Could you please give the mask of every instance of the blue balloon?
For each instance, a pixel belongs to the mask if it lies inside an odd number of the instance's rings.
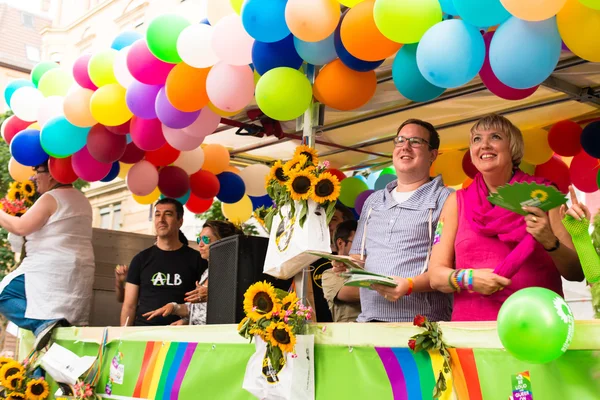
[[[48,154],[45,152],[40,143],[40,132],[35,129],[25,129],[15,135],[10,144],[10,152],[13,158],[19,163],[25,166],[35,167],[46,162],[49,158]]]
[[[31,87],[35,87],[35,86],[30,80],[22,79],[17,79],[12,81],[6,86],[6,87],[4,91],[4,97],[6,104],[10,106],[10,101],[13,95],[16,90],[22,87],[30,86]]]
[[[130,133],[126,134],[126,143],[128,144],[132,142],[132,139],[130,134],[128,134]]]
[[[203,19],[198,23],[207,25],[211,26],[211,25],[208,19],[206,18]]]
[[[505,9],[500,0],[452,0],[455,10],[465,22],[478,27],[488,27],[500,24],[507,20],[511,17],[511,14]]]
[[[257,197],[249,196],[253,206],[253,210],[255,210],[261,207],[262,205],[265,209],[266,208],[273,206],[273,201],[269,195],[268,195]]]
[[[441,6],[443,12],[453,16],[457,16],[459,14],[458,13],[454,5],[454,1],[452,0],[439,0],[439,2]]]
[[[110,47],[118,51],[126,47],[132,45],[136,41],[144,37],[143,35],[138,32],[134,31],[126,31],[119,34],[113,41]]]
[[[287,37],[291,33],[285,20],[285,11],[287,0],[246,0],[242,9],[241,14],[242,23],[247,33],[259,42],[270,43],[279,41]],[[222,2],[227,0],[218,0]]]
[[[580,139],[583,150],[591,156],[595,158],[600,158],[600,121],[596,121],[587,125],[582,131]]]
[[[373,190],[375,187],[376,182],[379,177],[381,173],[381,169],[380,171],[377,171],[370,174],[367,179],[367,184],[369,188],[369,189]]]
[[[120,165],[118,161],[114,161],[116,162],[113,162],[112,166],[107,176],[100,180],[102,182],[110,182],[115,179],[118,175],[120,171]]]
[[[296,70],[302,66],[303,60],[298,54],[294,46],[294,42],[293,35],[290,35],[285,38],[277,42],[269,43],[255,41],[252,50],[252,60],[255,69],[261,76],[272,69],[280,67],[288,67]]]
[[[294,45],[298,53],[303,60],[310,64],[317,65],[324,65],[336,59],[337,55],[335,47],[335,34],[333,33],[327,38],[318,42],[306,42],[294,37]]]
[[[432,84],[424,78],[419,70],[416,59],[417,44],[406,44],[397,53],[392,66],[392,73],[393,81],[396,87],[401,94],[408,99],[417,102],[423,102],[431,100],[441,95],[446,90]]]
[[[220,188],[216,198],[222,202],[231,204],[240,201],[243,197],[245,193],[245,185],[241,177],[235,173],[227,171],[217,175],[217,177],[220,183]]]
[[[443,88],[453,88],[461,86],[472,80],[479,72],[484,63],[486,48],[482,35],[477,28],[461,20],[453,19],[440,22],[426,32],[419,43],[417,48],[416,57],[418,68],[424,78],[432,85]]]
[[[353,70],[361,72],[366,72],[374,70],[383,64],[384,60],[374,62],[361,60],[355,57],[348,52],[343,45],[340,32],[343,19],[348,10],[342,16],[338,25],[334,33],[334,43],[336,52],[338,56],[344,65]]]
[[[75,153],[83,148],[86,144],[88,134],[91,128],[83,128],[75,126],[68,121],[63,115],[52,119],[46,123],[41,132],[41,144],[46,153],[56,158],[65,158]]]
[[[498,79],[507,86],[518,89],[526,89],[539,85],[551,75],[559,61],[562,45],[555,17],[543,21],[533,22],[521,20],[513,16],[498,28],[493,37],[490,45],[489,54],[491,68]]]
[[[398,179],[396,175],[388,174],[384,174],[386,175],[381,175],[377,180],[374,187],[374,190],[381,190],[385,188],[389,183]]]

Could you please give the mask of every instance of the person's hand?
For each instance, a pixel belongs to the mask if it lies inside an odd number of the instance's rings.
[[[384,285],[376,284],[370,286],[379,293],[383,297],[387,300],[391,302],[395,302],[402,297],[408,292],[409,286],[408,280],[404,278],[392,276],[397,285],[396,287],[392,287]]]
[[[116,283],[121,286],[124,286],[127,276],[129,266],[125,265],[117,265],[115,268],[115,275]]]
[[[166,317],[172,314],[173,314],[175,306],[171,303],[169,303],[164,306],[160,308],[153,311],[148,312],[142,315],[144,317],[148,320],[150,320],[156,317]]]
[[[182,319],[178,319],[180,320],[174,322],[169,325],[173,326],[177,326],[188,325],[187,321]]]
[[[556,243],[557,239],[551,228],[548,216],[544,211],[536,207],[523,207],[523,210],[529,213],[529,215],[525,216],[526,227],[526,231],[532,235],[536,241],[537,241],[546,249],[554,247]]]
[[[331,261],[332,267],[332,271],[337,274],[347,272],[347,268],[346,264],[340,261],[333,260]]]
[[[473,272],[473,290],[478,293],[486,295],[490,295],[498,291],[511,284],[511,280],[507,278],[501,276],[494,273],[492,269],[474,269]]]
[[[584,218],[590,220],[591,216],[589,209],[583,204],[579,202],[572,186],[569,186],[569,192],[571,200],[572,205],[567,210],[567,206],[565,204],[561,205],[560,210],[560,215],[561,219],[564,219],[565,215],[569,215],[579,221],[580,221]]]
[[[186,302],[193,303],[206,302],[208,298],[208,288],[202,285],[198,282],[196,282],[196,289],[186,293],[184,300]]]

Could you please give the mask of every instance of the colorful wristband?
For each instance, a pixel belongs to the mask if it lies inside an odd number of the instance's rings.
[[[466,270],[462,269],[457,271],[457,283],[459,287],[465,289],[465,283],[466,279],[465,274]]]
[[[473,270],[471,269],[469,270],[468,271],[469,276],[468,274],[467,290],[471,293],[473,292]]]
[[[460,292],[460,286],[458,286],[457,280],[456,276],[458,271],[454,271],[449,275],[448,280],[449,286],[455,291]]]
[[[407,291],[405,295],[407,296],[411,294],[413,292],[414,282],[412,278],[406,278],[409,286]]]

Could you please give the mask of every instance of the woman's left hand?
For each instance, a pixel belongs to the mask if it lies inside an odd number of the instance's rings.
[[[548,215],[542,210],[536,207],[527,207],[527,206],[522,209],[530,214],[525,217],[526,227],[526,231],[532,235],[544,248],[548,249],[554,247],[556,243],[557,237],[552,231]]]
[[[392,302],[396,301],[402,297],[408,292],[409,288],[409,284],[407,279],[399,277],[392,277],[398,285],[396,287],[392,287],[384,285],[376,284],[370,286],[379,293],[383,297],[388,301]]]
[[[202,285],[198,282],[196,282],[196,289],[186,293],[184,301],[191,303],[206,302],[208,297],[208,288]]]

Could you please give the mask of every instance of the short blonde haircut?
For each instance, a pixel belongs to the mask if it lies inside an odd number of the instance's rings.
[[[508,136],[509,144],[513,165],[514,167],[518,167],[522,160],[524,153],[524,143],[522,133],[519,128],[506,118],[500,115],[494,114],[490,114],[479,119],[471,129],[471,135],[475,134],[476,132],[487,131],[491,130],[504,133]]]

